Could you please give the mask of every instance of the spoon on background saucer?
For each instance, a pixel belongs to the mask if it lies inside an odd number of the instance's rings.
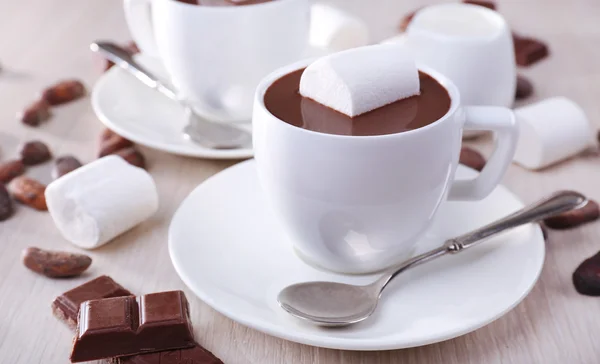
[[[386,270],[380,278],[369,285],[361,286],[332,282],[309,282],[294,284],[283,289],[278,296],[278,301],[281,307],[291,315],[319,326],[339,327],[353,324],[363,321],[372,315],[376,308],[382,292],[397,275],[411,268],[448,254],[456,254],[466,249],[479,244],[487,238],[510,229],[533,222],[539,221],[568,211],[582,207],[587,203],[587,199],[579,193],[570,191],[563,191],[554,194],[522,209],[502,219],[463,235],[446,241],[442,246],[417,256]]]
[[[170,86],[163,83],[155,76],[134,60],[133,57],[116,44],[109,42],[95,42],[90,45],[90,49],[94,52],[98,52],[151,88],[156,90],[184,107],[187,123],[183,131],[184,135],[194,142],[204,147],[212,149],[232,149],[244,147],[248,147],[251,143],[251,132],[232,125],[210,121],[198,115],[186,101],[179,98],[176,92]]]

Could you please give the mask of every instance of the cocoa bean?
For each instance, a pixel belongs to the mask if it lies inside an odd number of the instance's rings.
[[[12,199],[9,194],[9,193],[4,184],[0,183],[0,221],[7,220],[13,214],[14,210]]]
[[[600,296],[600,252],[595,255],[587,259],[580,264],[574,272],[572,276],[572,280],[576,291],[583,295],[594,296]]]
[[[86,91],[85,87],[83,83],[77,80],[64,80],[45,89],[42,93],[42,99],[46,101],[49,105],[58,105],[67,103],[78,99],[86,95]]]
[[[46,201],[44,193],[46,186],[37,181],[26,176],[20,176],[11,181],[8,186],[8,190],[15,200],[19,202],[41,211],[46,211],[47,209]]]
[[[516,92],[515,99],[518,100],[524,99],[532,95],[533,93],[533,84],[526,78],[524,76],[518,75],[517,78]]]
[[[98,155],[99,157],[103,157],[107,155],[113,154],[120,150],[126,148],[131,147],[135,144],[129,140],[118,135],[114,134],[106,139],[100,141],[100,149]]]
[[[23,174],[25,171],[25,167],[23,163],[19,160],[12,160],[0,164],[0,183],[7,183],[16,177]]]
[[[482,155],[477,151],[471,148],[467,147],[462,147],[461,149],[459,163],[474,169],[480,171],[485,167],[486,161]]]
[[[578,209],[569,211],[553,217],[545,219],[544,222],[547,227],[553,229],[568,229],[580,226],[581,225],[596,220],[600,217],[600,209],[598,204],[590,199],[586,205]]]
[[[92,263],[92,259],[88,255],[57,251],[48,251],[33,247],[29,247],[23,251],[22,256],[23,263],[26,267],[35,272],[53,278],[60,278],[77,276],[83,273]]]
[[[35,127],[40,125],[43,122],[47,120],[51,117],[50,105],[44,100],[37,100],[31,104],[26,107],[23,111],[17,113],[17,118],[24,124]]]
[[[100,140],[101,144],[116,135],[118,136],[118,134],[107,128],[105,128],[102,132],[100,136]]]
[[[40,141],[32,141],[26,143],[22,145],[19,152],[21,159],[22,163],[26,165],[34,165],[42,163],[47,161],[52,158],[51,152],[46,144]]]
[[[113,154],[121,157],[130,164],[137,167],[145,169],[146,167],[145,158],[141,152],[135,147],[129,147],[131,148],[122,149]]]
[[[494,2],[490,1],[474,0],[463,0],[464,3],[469,4],[481,6],[485,7],[491,10],[496,10],[496,6]]]
[[[408,26],[414,17],[418,10],[422,9],[420,8],[407,14],[402,18],[398,27],[401,32],[405,32],[406,31]]]
[[[81,162],[73,156],[64,156],[56,159],[54,167],[52,171],[52,178],[57,179],[73,171],[82,166]]]

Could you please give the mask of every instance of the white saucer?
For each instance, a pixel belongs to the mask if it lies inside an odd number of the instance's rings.
[[[129,139],[139,144],[152,148],[175,154],[195,157],[217,159],[240,159],[253,157],[253,148],[248,148],[228,150],[217,150],[202,147],[186,139],[182,134],[182,130],[185,125],[184,110],[178,104],[146,86],[125,71],[118,67],[113,67],[102,75],[93,88],[91,97],[93,109],[98,117],[108,128]],[[161,64],[155,60],[140,53],[136,58],[139,62],[160,78],[166,80],[166,72]],[[247,128],[251,128],[250,124],[242,125]]]
[[[406,272],[399,276],[384,293],[380,306],[372,318],[355,326],[339,329],[318,328],[294,319],[280,309],[276,301],[277,293],[287,285],[303,281],[328,280],[359,284],[371,282],[375,276],[350,276],[321,271],[305,263],[296,256],[281,227],[274,220],[257,179],[254,159],[236,165],[214,176],[195,189],[176,212],[169,230],[169,250],[174,267],[187,286],[202,300],[226,316],[244,325],[274,336],[305,344],[329,348],[353,350],[383,350],[413,347],[450,339],[478,329],[507,313],[527,295],[537,280],[543,265],[545,248],[541,230],[535,225],[522,227],[455,256],[449,256]],[[498,187],[488,198],[479,202],[444,204],[429,235],[419,242],[418,252],[440,245],[447,238],[481,226],[522,207],[522,203],[504,187]],[[461,166],[457,172],[460,177],[472,177],[476,172]]]

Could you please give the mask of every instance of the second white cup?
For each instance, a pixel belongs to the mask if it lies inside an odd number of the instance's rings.
[[[406,37],[402,40],[411,48],[417,61],[430,67],[450,78],[458,88],[464,105],[487,105],[511,107],[514,101],[516,86],[516,65],[511,31],[504,18],[494,11],[481,6],[466,4],[441,4],[427,7],[417,12],[407,30]]]
[[[253,97],[255,89],[261,79],[275,69],[300,59],[307,46],[310,16],[309,0],[279,0],[253,5],[222,7],[194,5],[174,0],[124,0],[127,23],[134,39],[143,52],[162,61],[181,97],[190,102],[199,113],[213,120],[233,122],[250,120],[252,113]]]

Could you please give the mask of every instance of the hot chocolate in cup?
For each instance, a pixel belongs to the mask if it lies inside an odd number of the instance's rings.
[[[463,107],[457,87],[446,77],[429,67],[420,65],[421,95],[399,101],[354,118],[350,118],[317,105],[311,104],[297,93],[301,72],[312,62],[306,60],[279,69],[261,81],[255,95],[253,120],[255,157],[260,181],[271,206],[289,238],[289,243],[311,262],[329,270],[346,273],[366,273],[380,270],[404,260],[431,225],[441,204],[448,200],[479,200],[485,197],[498,185],[513,157],[519,132],[512,111],[502,107]],[[453,179],[458,163],[463,130],[490,130],[497,134],[496,148],[487,165],[476,179],[466,181]],[[365,119],[377,114],[370,122],[380,124],[367,125]]]

